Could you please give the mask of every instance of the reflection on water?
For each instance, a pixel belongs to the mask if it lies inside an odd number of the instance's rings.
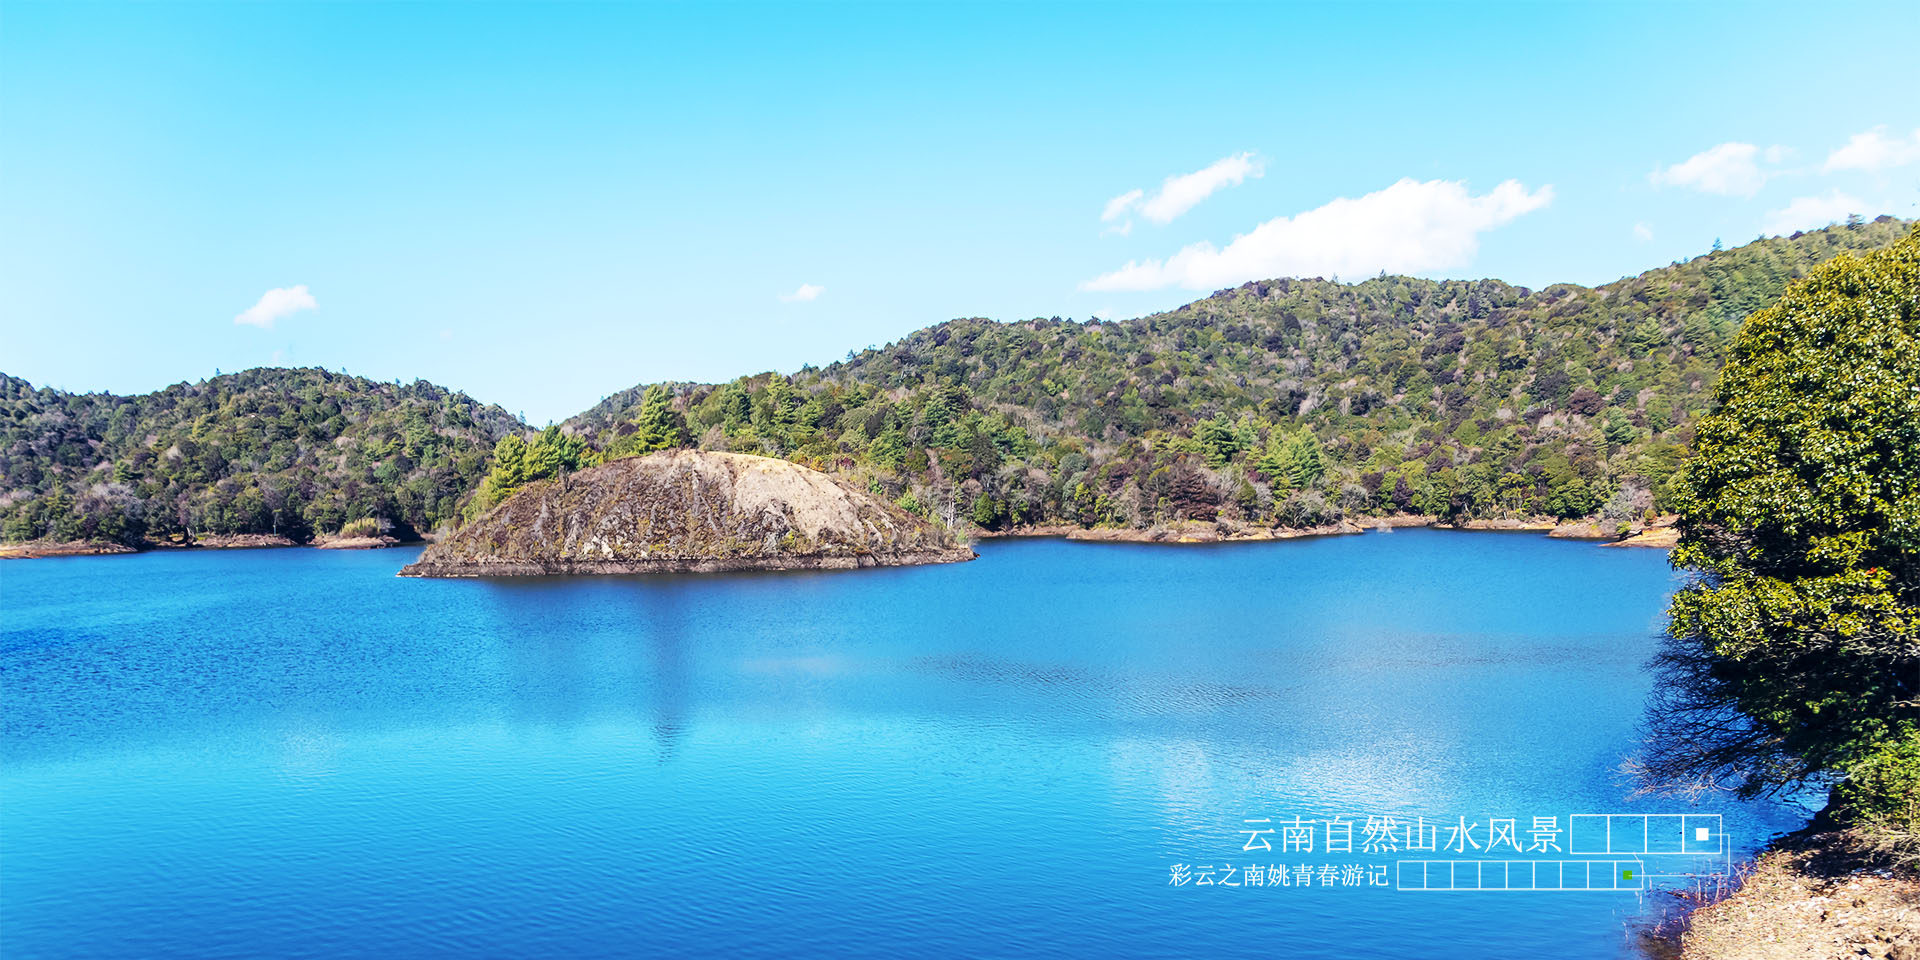
[[[1486,818],[1671,807],[1626,803],[1611,771],[1631,739],[1670,574],[1661,555],[1532,537],[1406,532],[1202,549],[1041,541],[987,543],[972,564],[834,573],[501,581],[417,581],[392,576],[412,551],[175,553],[7,564],[0,630],[0,904],[8,955],[382,955],[453,952],[565,957],[686,952],[733,955],[1168,955],[1347,957],[1351,955],[1619,957],[1641,906],[1629,895],[1424,895],[1332,888],[1203,891],[1166,885],[1169,863],[1239,862],[1242,818],[1386,814]],[[1736,843],[1749,849],[1800,811],[1725,804]]]

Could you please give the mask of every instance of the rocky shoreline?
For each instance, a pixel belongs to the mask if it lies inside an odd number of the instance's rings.
[[[1544,518],[1476,519],[1449,524],[1443,518],[1413,513],[1380,517],[1361,517],[1313,527],[1275,527],[1229,522],[1188,521],[1145,528],[1083,527],[1064,525],[1029,525],[997,530],[973,530],[974,540],[1056,537],[1083,542],[1199,544],[1268,541],[1344,535],[1412,527],[1478,532],[1543,532],[1553,538],[1604,541],[1603,546],[1667,549],[1676,545],[1679,534],[1671,517],[1660,517],[1650,523],[1603,522],[1593,518],[1568,522]],[[435,542],[431,535],[410,542],[389,536],[347,538],[327,534],[304,544],[276,534],[204,535],[190,543],[148,542],[138,547],[102,542],[35,542],[0,545],[0,559],[129,554],[150,550],[240,549],[303,547],[322,549],[375,549]],[[634,572],[706,572],[725,569],[751,569],[743,566],[723,567],[667,560],[634,561],[634,568],[622,571],[604,569],[580,570],[585,573]],[[789,565],[762,569],[842,569],[877,565],[845,557],[817,557]],[[502,574],[437,573],[433,576],[546,575],[536,573]],[[906,562],[935,563],[951,561],[935,559]]]
[[[1215,523],[1190,522],[1158,526],[1142,530],[1123,528],[1094,528],[1074,529],[1065,534],[1065,539],[1086,542],[1180,543],[1193,544],[1265,541],[1348,534],[1364,532],[1359,526],[1347,522],[1304,528],[1246,526]]]
[[[1883,960],[1920,960],[1920,873],[1857,855],[1843,833],[1795,834],[1761,855],[1735,888],[1721,896],[1693,896],[1698,905],[1679,921],[1680,927],[1669,939],[1677,941],[1679,960],[1782,960],[1815,957],[1862,957]]]
[[[1676,546],[1680,535],[1677,528],[1667,526],[1649,528],[1621,539],[1604,545],[1611,547],[1643,547],[1665,549]]]
[[[867,569],[885,566],[916,565],[962,562],[976,558],[972,550],[962,549],[903,553],[882,559],[874,556],[797,555],[777,557],[693,559],[570,561],[484,561],[445,563],[423,560],[405,568],[400,575],[412,577],[458,578],[599,575]]]
[[[58,557],[120,555],[154,551],[232,550],[286,548],[345,549],[375,549],[431,542],[431,536],[409,542],[390,536],[362,537],[342,537],[335,535],[324,535],[309,542],[300,542],[281,535],[269,534],[208,534],[188,542],[147,540],[137,546],[105,541],[35,541],[0,545],[0,559],[28,559]]]
[[[79,556],[93,556],[138,553],[139,549],[119,543],[86,541],[30,541],[0,545],[0,559],[30,559]]]
[[[408,542],[391,536],[382,535],[369,537],[319,537],[310,545],[319,549],[378,549],[403,545]],[[413,541],[413,543],[432,543],[431,538]]]
[[[994,531],[976,530],[976,539],[1036,537],[1063,537],[1069,540],[1091,542],[1168,543],[1194,544],[1265,541],[1344,535],[1412,527],[1477,532],[1541,532],[1558,539],[1605,540],[1604,546],[1671,548],[1678,540],[1678,530],[1672,527],[1673,517],[1660,517],[1649,523],[1603,522],[1593,518],[1570,522],[1546,518],[1478,519],[1449,523],[1443,518],[1412,513],[1379,517],[1361,517],[1313,527],[1272,527],[1228,521],[1185,521],[1144,528],[1104,527],[1086,528],[1062,525],[1029,525]]]

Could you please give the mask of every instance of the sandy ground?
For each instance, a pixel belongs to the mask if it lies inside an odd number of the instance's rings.
[[[1867,863],[1842,851],[1835,836],[1827,833],[1763,855],[1740,888],[1725,899],[1695,911],[1680,938],[1680,960],[1795,960],[1868,957],[1889,960],[1920,960],[1920,872]]]
[[[0,545],[0,559],[23,559],[70,556],[86,556],[131,553],[138,552],[133,548],[118,544],[94,542],[30,541],[19,543]]]

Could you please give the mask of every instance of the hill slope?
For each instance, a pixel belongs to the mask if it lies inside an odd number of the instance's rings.
[[[283,532],[299,540],[361,519],[425,529],[488,509],[523,484],[612,457],[683,446],[781,457],[855,478],[919,515],[992,528],[1038,524],[1145,526],[1191,519],[1312,526],[1343,516],[1415,511],[1463,518],[1542,514],[1630,519],[1660,505],[1738,324],[1813,266],[1841,253],[1887,246],[1913,225],[1884,217],[1715,252],[1595,288],[1561,284],[1535,291],[1494,281],[1436,281],[1384,276],[1352,284],[1315,279],[1250,282],[1165,313],[1118,322],[952,320],[826,367],[711,384],[645,384],[620,392],[538,439],[503,410],[423,382],[400,386],[316,370],[258,369],[133,397],[42,390],[0,373],[0,538],[140,540],[193,534]]]
[[[425,530],[456,515],[458,504],[485,474],[495,442],[525,427],[502,409],[422,381],[403,386],[313,369],[255,369],[137,396],[67,393],[0,374],[0,530],[7,539],[102,539],[129,543],[184,535],[277,532],[299,541],[368,518]]]
[[[646,387],[624,390],[567,423],[567,430],[609,449],[658,435],[668,412],[701,447],[778,455],[824,467],[872,472],[901,500],[989,527],[1035,523],[1148,525],[1174,519],[1229,519],[1309,525],[1333,516],[1413,510],[1456,517],[1525,514],[1635,516],[1655,506],[1685,450],[1730,340],[1746,315],[1778,297],[1788,282],[1838,253],[1883,247],[1908,232],[1912,224],[1884,217],[1720,251],[1595,288],[1561,284],[1535,291],[1494,281],[1436,281],[1384,276],[1349,285],[1317,279],[1251,282],[1166,313],[1118,322],[953,320],[790,378],[769,373],[720,385],[668,384],[650,415],[640,410]]]

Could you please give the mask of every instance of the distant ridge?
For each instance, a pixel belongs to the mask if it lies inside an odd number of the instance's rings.
[[[128,543],[209,535],[276,533],[301,541],[363,519],[403,534],[426,531],[458,514],[459,505],[486,472],[494,443],[525,426],[507,411],[424,381],[401,385],[316,369],[256,368],[132,397],[39,388],[0,373],[0,533],[8,540],[101,540]]]
[[[907,510],[960,527],[1130,526],[1201,520],[1310,527],[1348,517],[1414,512],[1452,517],[1553,516],[1628,520],[1660,508],[1738,324],[1814,265],[1846,252],[1882,248],[1914,227],[1885,216],[1721,250],[1594,288],[1380,277],[1353,284],[1296,278],[1249,282],[1168,312],[1117,322],[951,320],[794,376],[764,373],[723,384],[653,384],[655,428],[671,419],[681,444],[782,458],[856,478]],[[536,435],[503,409],[422,381],[404,386],[319,370],[256,369],[132,397],[47,390],[0,374],[0,538],[121,541],[278,532],[301,540],[357,521],[406,533],[453,524],[489,467],[498,440]],[[631,450],[648,384],[617,392],[563,426],[601,452]]]

